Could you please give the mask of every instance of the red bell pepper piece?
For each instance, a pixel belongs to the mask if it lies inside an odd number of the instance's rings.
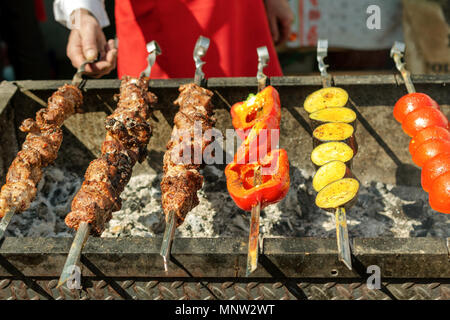
[[[278,130],[277,133],[279,137],[279,121],[274,117],[271,116],[258,120],[251,129],[243,142],[239,147],[233,161],[239,164],[243,164],[256,161],[265,157],[265,155],[271,151],[272,147],[272,137],[278,138],[272,135],[272,130]],[[279,141],[273,141],[277,143]]]
[[[234,161],[227,165],[225,172],[228,190],[232,198],[238,207],[246,211],[251,211],[252,207],[259,202],[261,203],[261,209],[280,200],[285,197],[289,189],[290,182],[289,173],[289,163],[287,153],[284,149],[278,149],[270,152],[262,159],[255,163],[243,164],[237,164]],[[254,176],[255,170],[259,165],[261,168],[261,183],[255,186],[254,181]]]
[[[246,101],[234,104],[231,109],[232,123],[234,127],[238,132],[239,136],[244,140],[246,135],[241,135],[242,131],[247,132],[261,119],[272,117],[277,121],[278,127],[281,119],[281,108],[279,95],[276,89],[272,86],[268,86],[256,95],[250,95]]]

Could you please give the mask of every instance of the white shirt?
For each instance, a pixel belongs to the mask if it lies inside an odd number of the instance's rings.
[[[99,23],[102,28],[108,26],[110,22],[106,12],[104,0],[55,0],[53,4],[53,8],[55,20],[70,29],[77,27],[72,24],[70,16],[74,10],[82,8],[87,10],[91,12],[95,17]],[[76,24],[76,18],[75,21]]]

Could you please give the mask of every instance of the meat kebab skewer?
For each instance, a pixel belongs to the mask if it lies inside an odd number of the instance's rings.
[[[176,227],[182,224],[187,214],[199,204],[197,192],[203,185],[203,177],[199,172],[202,162],[203,151],[212,141],[204,138],[204,133],[213,127],[215,120],[212,116],[213,108],[211,101],[213,93],[202,87],[204,80],[204,74],[202,70],[204,63],[201,59],[207,52],[210,39],[200,36],[195,46],[193,55],[196,66],[194,83],[183,85],[179,88],[180,93],[174,104],[179,106],[179,110],[175,116],[173,131],[164,156],[163,178],[161,182],[162,200],[163,211],[166,216],[166,226],[160,253],[164,260],[164,266],[166,273],[168,269],[168,263],[172,243]],[[186,156],[185,152],[189,152],[189,159],[184,159],[180,162],[180,157]]]
[[[112,217],[112,212],[120,210],[121,206],[120,195],[131,177],[134,165],[145,160],[147,153],[147,147],[152,131],[149,123],[147,122],[151,115],[153,105],[157,99],[155,95],[148,91],[149,76],[157,55],[161,52],[156,42],[152,41],[146,46],[149,53],[147,69],[137,78],[126,76],[122,79],[117,107],[113,113],[105,119],[106,136],[101,148],[101,155],[90,163],[85,174],[85,179],[80,189],[73,199],[70,213],[66,216],[65,221],[67,226],[77,231],[58,283],[58,287],[67,282],[78,264],[83,246],[90,234],[98,236],[104,231],[105,225]]]
[[[19,129],[27,134],[26,138],[19,152],[9,168],[6,178],[6,182],[0,192],[0,217],[2,217],[0,224],[0,239],[2,239],[7,228],[14,214],[22,212],[28,209],[37,192],[37,186],[42,176],[44,168],[56,160],[63,136],[61,127],[66,119],[72,115],[81,112],[81,107],[83,100],[83,96],[80,88],[84,83],[82,76],[85,70],[86,65],[96,60],[86,60],[77,71],[72,80],[72,84],[66,84],[58,89],[48,100],[47,106],[39,110],[36,114],[35,119],[25,119]]]

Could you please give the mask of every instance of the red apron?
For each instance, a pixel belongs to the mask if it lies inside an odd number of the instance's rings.
[[[270,61],[264,72],[270,76],[281,76],[282,72],[272,40],[266,16],[263,0],[121,0],[116,2],[115,12],[117,35],[119,40],[118,59],[118,73],[120,78],[124,75],[137,76],[144,70],[147,64],[146,43],[152,40],[156,40],[162,49],[162,55],[158,56],[151,74],[151,78],[193,78],[195,70],[195,65],[193,59],[193,50],[199,35],[207,36],[211,40],[209,49],[204,59],[206,63],[203,69],[207,77],[222,77],[255,76],[257,71],[257,56],[256,47],[267,46],[270,54]]]

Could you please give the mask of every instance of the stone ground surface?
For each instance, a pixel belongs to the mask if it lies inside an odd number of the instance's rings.
[[[428,196],[421,188],[389,185],[373,181],[362,185],[357,203],[347,214],[350,237],[450,237],[450,216],[433,211],[428,204]],[[291,187],[287,197],[277,204],[265,208],[261,214],[261,233],[268,237],[284,236],[289,237],[335,237],[334,214],[325,212],[314,205],[315,192],[312,187],[311,175],[291,167]],[[16,215],[7,231],[7,236],[28,237],[65,237],[74,233],[64,225],[64,218],[70,209],[70,202],[82,183],[82,178],[72,173],[51,167],[46,169],[45,174],[39,185],[38,195],[30,209],[20,215]],[[205,182],[203,188],[199,193],[200,203],[186,218],[185,222],[176,232],[176,236],[191,237],[248,237],[249,214],[236,207],[226,190],[225,176],[222,171],[213,166],[207,166],[203,171]],[[114,237],[141,236],[145,237],[162,236],[164,229],[164,220],[161,207],[160,175],[139,175],[132,178],[122,195],[123,201],[123,209],[115,213],[102,237]]]

